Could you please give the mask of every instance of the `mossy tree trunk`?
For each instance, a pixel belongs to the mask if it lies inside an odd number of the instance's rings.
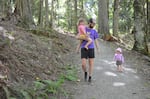
[[[118,37],[118,29],[119,15],[119,1],[121,0],[114,0],[114,5],[113,18],[113,35],[117,37]]]
[[[39,4],[39,8],[38,12],[39,10],[38,15],[38,25],[41,27],[43,27],[43,10],[42,12],[43,6],[43,0],[40,0]]]
[[[148,40],[150,43],[150,0],[147,0],[147,36],[148,34],[147,38],[148,36]]]
[[[77,24],[76,26],[77,20],[77,16],[78,12],[77,14],[78,10],[77,7],[78,7],[77,3],[78,5],[77,1],[79,0],[74,0],[75,4],[74,6],[75,12],[75,31],[77,34]]]
[[[19,15],[20,18],[23,26],[28,28],[32,28],[33,24],[34,26],[33,16],[32,18],[33,14],[32,16],[31,5],[31,1],[29,0],[16,0],[15,5],[15,9],[14,13],[18,15]]]
[[[109,20],[108,15],[108,6],[107,2],[109,1],[105,0],[99,0],[98,7],[98,32],[102,34],[103,34],[103,39],[105,40],[109,40],[111,36],[109,31],[109,27],[108,20]]]
[[[67,21],[68,30],[71,30],[72,28],[72,8],[69,6],[72,6],[71,1],[72,0],[67,0],[66,2],[67,8],[66,6],[67,17],[66,15],[67,19],[66,21]]]
[[[50,27],[52,28],[53,27],[53,23],[54,13],[54,0],[52,0],[51,3],[51,8],[50,15],[51,13],[50,18]]]
[[[150,56],[150,0],[146,0],[147,4],[147,12],[146,10],[147,14],[146,27],[147,39],[148,45],[147,43],[148,47],[148,52]]]
[[[135,43],[133,49],[145,54],[149,53],[148,52],[147,44],[146,39],[145,23],[146,18],[144,5],[146,4],[146,0],[135,0],[134,3],[133,7],[134,5],[134,35]]]
[[[49,15],[48,12],[49,14],[48,5],[48,0],[45,0],[45,28],[49,27]]]

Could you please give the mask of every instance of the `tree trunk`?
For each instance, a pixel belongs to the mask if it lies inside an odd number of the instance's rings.
[[[57,10],[61,9],[60,8],[60,5],[59,0],[57,0]],[[60,26],[59,19],[61,18],[57,17],[56,19],[57,21],[57,25]],[[57,14],[58,16],[58,13]]]
[[[148,50],[149,56],[150,54],[150,0],[145,1],[147,2],[147,17],[146,26],[147,40]]]
[[[50,16],[51,14],[50,19],[50,28],[54,27],[53,26],[53,22],[54,12],[54,0],[52,0],[51,3],[51,7]]]
[[[34,28],[35,24],[33,19],[32,6],[33,5],[31,0],[27,0],[28,8],[28,13],[27,11],[28,15],[29,25],[30,28]]]
[[[71,11],[70,4],[70,0],[68,0],[66,1],[67,5],[67,21],[68,25],[67,23],[68,27],[68,30],[71,30],[72,26],[71,15],[72,14]]]
[[[147,34],[148,40],[150,43],[150,0],[147,0]]]
[[[77,24],[77,0],[74,0],[75,4],[74,6],[75,10],[75,32],[78,33],[77,26],[76,22]]]
[[[20,16],[22,24],[21,25],[27,28],[31,28],[34,24],[33,18],[32,15],[31,11],[32,13],[30,3],[31,3],[30,0],[23,0],[19,1],[21,0],[16,0],[15,10],[14,13]]]
[[[43,20],[43,15],[42,17],[43,13],[42,15],[43,4],[43,0],[40,0],[39,5],[39,12],[38,21],[38,25],[41,27],[43,27],[43,22],[42,24]]]
[[[79,7],[78,12],[78,17],[86,18],[87,17],[85,13],[84,6],[84,0],[80,0],[82,1],[79,1],[79,4],[78,9]]]
[[[109,31],[108,16],[108,11],[107,0],[99,0],[98,7],[98,32],[102,34],[103,34],[103,39],[105,40],[109,40],[111,36],[110,35]]]
[[[146,0],[135,0],[134,3],[134,30],[135,28],[134,32],[134,36],[135,42],[133,49],[145,54],[149,53],[148,52],[147,44],[146,39],[146,31],[144,31],[145,29],[145,22],[146,18],[145,17],[145,13],[144,13],[145,11],[144,6],[146,2],[144,1]]]
[[[45,21],[45,27],[46,29],[49,25],[48,26],[49,20],[48,12],[49,14],[48,7],[48,0],[45,0],[45,14],[46,12]]]
[[[119,0],[115,0],[114,2],[114,6],[113,19],[113,35],[116,37],[118,37],[118,29],[119,15]]]

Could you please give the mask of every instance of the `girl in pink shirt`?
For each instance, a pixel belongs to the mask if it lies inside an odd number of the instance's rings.
[[[77,36],[77,39],[82,41],[79,43],[81,44],[79,44],[77,49],[79,49],[79,47],[80,47],[83,40],[88,41],[85,46],[84,46],[86,50],[88,50],[88,46],[92,43],[92,40],[86,32],[85,20],[83,19],[79,19],[77,26],[78,26],[78,32],[79,32]]]
[[[114,56],[114,60],[116,61],[117,69],[117,70],[122,72],[123,71],[122,64],[123,62],[124,64],[124,57],[122,53],[122,49],[121,48],[117,48]]]

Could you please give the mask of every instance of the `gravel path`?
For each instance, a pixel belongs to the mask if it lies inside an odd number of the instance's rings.
[[[147,84],[144,78],[138,72],[137,74],[136,66],[139,67],[138,65],[143,65],[142,60],[137,60],[138,56],[131,52],[124,49],[123,50],[125,58],[124,69],[125,71],[122,73],[116,71],[116,68],[115,63],[113,60],[113,58],[114,52],[117,47],[118,46],[113,43],[112,43],[104,41],[100,41],[100,55],[96,55],[94,70],[93,75],[93,80],[91,84],[87,83],[89,82],[84,82],[81,67],[79,69],[79,79],[80,77],[81,81],[77,83],[77,86],[75,86],[76,92],[73,96],[73,99],[150,99],[150,90],[147,86]]]

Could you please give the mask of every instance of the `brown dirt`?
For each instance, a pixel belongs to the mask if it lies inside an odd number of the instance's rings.
[[[68,35],[61,34],[54,30],[52,30],[46,31],[49,33],[49,37],[36,35],[21,28],[15,26],[8,23],[0,23],[0,26],[4,28],[7,32],[8,34],[12,35],[15,39],[5,44],[5,46],[1,46],[0,51],[0,60],[1,62],[0,67],[4,66],[5,67],[6,67],[8,71],[6,80],[3,79],[0,87],[0,97],[4,96],[4,97],[0,99],[5,99],[8,95],[7,91],[4,92],[5,87],[9,88],[10,94],[9,96],[17,97],[15,98],[19,97],[19,93],[20,94],[18,89],[25,88],[33,85],[33,81],[39,80],[44,80],[48,79],[54,81],[55,81],[59,78],[60,74],[65,73],[64,67],[69,64],[70,66],[74,64],[73,54],[71,54],[72,50],[75,50],[70,46],[72,46],[76,43],[74,43],[74,38]],[[45,30],[44,32],[41,32],[44,34]],[[60,97],[59,95],[58,93],[58,97]]]

